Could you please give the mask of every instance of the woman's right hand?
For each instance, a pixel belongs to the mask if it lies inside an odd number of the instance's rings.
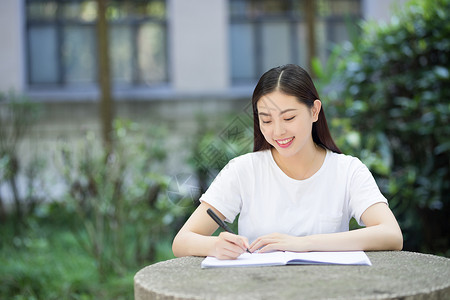
[[[217,210],[206,202],[202,202],[182,227],[174,239],[172,246],[174,255],[178,257],[187,256],[213,256],[219,259],[235,259],[241,254],[249,248],[248,238],[227,232],[220,233],[219,236],[212,236],[219,226],[207,213],[207,209],[210,208],[217,214],[220,219],[225,220],[225,217]]]
[[[219,259],[235,259],[249,248],[249,243],[247,238],[234,234],[227,232],[221,232],[217,238],[215,245],[215,251],[214,256]]]

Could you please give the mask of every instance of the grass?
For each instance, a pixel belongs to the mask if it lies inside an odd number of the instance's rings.
[[[26,229],[17,237],[12,232],[12,223],[0,224],[0,233],[1,237],[0,244],[0,299],[125,299],[133,299],[133,278],[136,272],[144,266],[138,266],[128,269],[121,275],[107,274],[101,282],[96,266],[96,261],[80,247],[69,226],[72,219],[68,216],[57,214],[50,217],[42,218],[32,218],[27,221]],[[170,247],[170,240],[159,245],[157,253],[157,260],[164,260],[173,258]]]

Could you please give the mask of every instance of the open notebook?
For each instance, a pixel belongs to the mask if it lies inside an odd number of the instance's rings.
[[[366,254],[362,251],[332,252],[289,252],[275,251],[277,252],[263,253],[244,253],[234,260],[220,260],[214,257],[207,257],[201,262],[201,268],[231,267],[260,266],[292,265],[290,264],[328,264],[351,265],[372,265]]]

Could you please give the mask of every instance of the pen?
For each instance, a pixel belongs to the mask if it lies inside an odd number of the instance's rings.
[[[234,234],[234,232],[227,226],[225,222],[224,222],[216,215],[212,209],[208,208],[207,211],[208,215],[223,229],[228,232]],[[246,251],[251,254],[251,253],[247,247]]]

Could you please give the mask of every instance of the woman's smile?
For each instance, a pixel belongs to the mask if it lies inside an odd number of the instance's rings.
[[[277,139],[275,140],[280,147],[285,148],[289,147],[292,143],[294,141],[295,137],[289,137],[291,138],[281,139]]]

